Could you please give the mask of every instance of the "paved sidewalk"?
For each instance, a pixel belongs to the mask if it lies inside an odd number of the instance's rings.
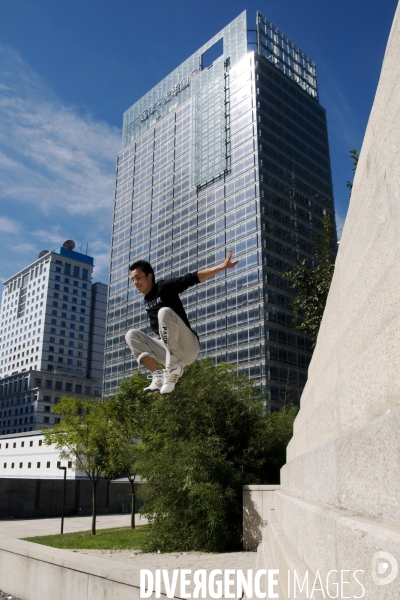
[[[59,534],[61,527],[61,517],[56,518],[38,519],[0,519],[0,535],[16,538],[34,537],[40,535],[46,535]],[[117,514],[115,515],[99,515],[96,519],[96,524],[98,529],[103,529],[130,526],[130,515],[126,514]],[[91,530],[91,516],[75,516],[64,518],[64,533],[66,533]],[[148,523],[146,519],[138,514],[136,516],[136,524],[139,525]]]

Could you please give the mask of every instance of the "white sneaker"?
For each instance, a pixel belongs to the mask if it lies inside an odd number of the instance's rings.
[[[163,384],[163,371],[159,370],[155,370],[152,374],[147,376],[148,378],[152,380],[151,384],[147,387],[143,389],[144,394],[151,394],[160,392],[161,388]]]
[[[174,390],[176,384],[183,373],[183,368],[178,365],[171,369],[164,369],[163,372],[162,386],[160,392],[161,394],[165,394],[170,393]]]

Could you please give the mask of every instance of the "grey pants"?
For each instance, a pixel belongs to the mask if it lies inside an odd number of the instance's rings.
[[[139,365],[141,364],[141,359],[146,356],[150,356],[167,368],[172,368],[178,365],[182,367],[192,364],[196,359],[200,349],[198,338],[175,312],[169,308],[161,308],[158,313],[159,332],[161,339],[149,336],[139,330],[133,329],[129,330],[125,336],[126,342],[130,348]]]

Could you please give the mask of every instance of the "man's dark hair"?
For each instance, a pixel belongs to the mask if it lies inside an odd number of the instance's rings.
[[[155,277],[153,269],[151,265],[146,261],[142,260],[138,260],[133,263],[129,266],[129,270],[130,272],[138,268],[142,270],[146,275],[152,274],[153,278],[153,285],[155,282]]]

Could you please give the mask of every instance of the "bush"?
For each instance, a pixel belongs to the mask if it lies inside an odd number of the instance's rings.
[[[136,472],[146,479],[144,513],[151,524],[144,545],[145,551],[179,551],[198,550],[219,552],[240,549],[242,540],[242,487],[247,484],[268,483],[267,468],[275,472],[282,453],[277,450],[283,439],[274,441],[271,425],[274,415],[265,414],[265,399],[245,376],[238,376],[234,367],[225,364],[216,368],[211,359],[203,359],[185,369],[185,374],[172,394],[147,397],[143,395],[143,377],[138,374],[122,384],[113,401],[125,416],[137,423],[141,441]],[[267,447],[272,453],[268,464]]]

